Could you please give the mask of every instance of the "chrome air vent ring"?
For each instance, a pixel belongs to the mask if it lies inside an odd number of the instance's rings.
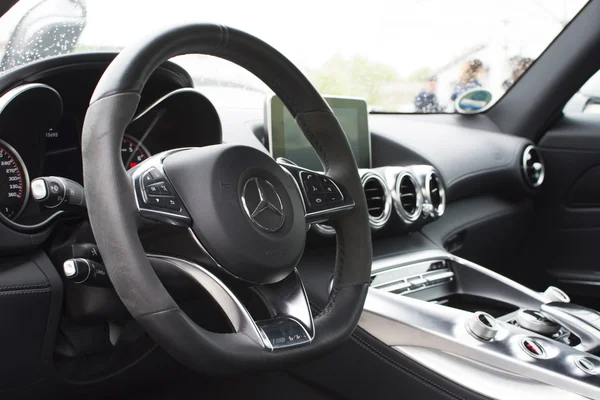
[[[380,229],[387,223],[391,215],[392,203],[392,199],[384,179],[374,172],[367,172],[362,176],[361,181],[365,194],[369,211],[369,219],[371,228],[375,230]]]
[[[538,150],[532,145],[530,145],[525,148],[523,152],[521,168],[525,181],[530,188],[537,189],[542,185],[545,177],[545,168],[544,163]]]
[[[445,189],[441,179],[440,179],[438,174],[434,171],[430,171],[425,178],[425,196],[428,198],[426,199],[431,208],[431,212],[433,217],[437,218],[443,215],[445,210],[446,200]]]
[[[413,174],[407,171],[402,171],[397,177],[395,187],[395,192],[394,205],[397,213],[405,223],[412,223],[418,220],[421,215],[423,206],[423,196],[421,187]]]

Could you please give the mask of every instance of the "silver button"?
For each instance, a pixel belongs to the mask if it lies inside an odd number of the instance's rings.
[[[63,263],[63,270],[66,277],[71,277],[75,275],[76,275],[77,271],[74,260],[68,260]]]
[[[32,195],[35,200],[42,200],[46,198],[48,194],[46,185],[45,180],[37,178],[39,179],[34,179],[31,183],[31,189]]]
[[[588,359],[584,357],[581,357],[575,360],[575,362],[576,366],[583,371],[589,374],[595,374],[596,372],[596,368],[593,362]]]
[[[415,287],[423,285],[427,283],[427,280],[423,278],[419,277],[415,277],[417,278],[409,278],[408,281],[411,285],[411,286],[415,286]]]
[[[492,340],[495,336],[498,330],[498,325],[494,317],[489,314],[484,312],[478,311],[473,314],[469,319],[466,324],[467,330],[477,338],[487,341]]]

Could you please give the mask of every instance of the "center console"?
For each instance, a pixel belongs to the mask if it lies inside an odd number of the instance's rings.
[[[359,326],[386,345],[443,376],[478,393],[494,398],[600,398],[600,359],[595,355],[600,349],[600,313],[571,303],[568,296],[559,289],[551,287],[543,293],[536,292],[492,271],[442,250],[428,250],[375,259],[373,264],[371,286]]]

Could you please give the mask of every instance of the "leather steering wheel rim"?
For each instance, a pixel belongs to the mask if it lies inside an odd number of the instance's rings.
[[[176,359],[199,371],[213,373],[226,373],[249,369],[273,368],[322,354],[349,337],[357,325],[367,293],[372,261],[371,238],[366,202],[355,161],[344,132],[327,104],[303,74],[284,56],[262,41],[241,31],[219,25],[191,24],[164,30],[137,44],[123,50],[110,65],[101,78],[91,99],[84,122],[82,144],[85,191],[91,225],[111,281],[117,293],[131,314],[157,343]],[[333,285],[328,304],[315,319],[315,337],[311,344],[278,351],[268,351],[257,347],[242,335],[212,333],[198,326],[181,310],[161,283],[149,262],[137,234],[143,221],[139,214],[130,177],[123,167],[119,150],[125,129],[135,114],[143,87],[152,73],[161,64],[172,57],[191,53],[213,55],[235,63],[251,72],[268,85],[282,100],[321,159],[327,175],[345,187],[355,203],[354,209],[332,222],[337,232],[337,251]]]

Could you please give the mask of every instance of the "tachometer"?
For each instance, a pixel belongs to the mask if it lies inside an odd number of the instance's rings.
[[[137,140],[132,137],[125,135],[123,139],[122,146],[121,150],[123,163],[126,169],[129,169],[134,167],[149,157],[150,155],[149,151]]]
[[[29,179],[27,171],[21,158],[14,148],[4,141],[0,140],[0,212],[9,219],[13,220],[17,218],[25,208],[29,193]]]

